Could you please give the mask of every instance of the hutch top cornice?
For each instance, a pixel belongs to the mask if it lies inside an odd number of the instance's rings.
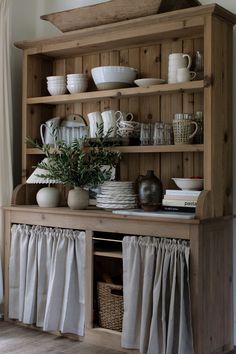
[[[62,34],[58,36],[33,40],[20,41],[15,43],[16,47],[27,51],[27,54],[45,54],[51,56],[65,57],[73,55],[106,50],[116,47],[127,45],[128,46],[152,41],[152,36],[155,41],[159,39],[164,40],[173,37],[188,37],[194,34],[202,33],[205,22],[203,17],[208,16],[217,16],[232,24],[236,24],[236,16],[232,13],[216,4],[212,5],[207,5],[148,16],[135,19],[129,20],[83,29]]]

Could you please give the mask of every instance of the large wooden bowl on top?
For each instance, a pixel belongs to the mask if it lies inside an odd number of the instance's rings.
[[[140,17],[170,11],[201,5],[200,2],[196,0],[124,0],[110,0],[103,3],[73,9],[49,14],[41,16],[41,19],[49,21],[56,27],[63,32],[67,32],[79,29],[91,27]]]

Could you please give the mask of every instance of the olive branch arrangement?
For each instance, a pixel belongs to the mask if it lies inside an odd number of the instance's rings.
[[[55,140],[55,150],[49,144],[41,145],[30,138],[26,139],[27,143],[36,148],[40,149],[47,158],[47,162],[42,161],[35,166],[45,171],[42,175],[38,175],[38,177],[44,177],[53,180],[60,181],[62,184],[73,187],[95,187],[110,179],[112,172],[112,168],[116,166],[120,159],[120,153],[112,149],[112,146],[108,146],[107,139],[111,133],[109,130],[106,135],[102,137],[103,126],[102,124],[98,126],[97,137],[92,141],[86,137],[76,140],[69,144],[58,139],[56,134],[54,134]]]

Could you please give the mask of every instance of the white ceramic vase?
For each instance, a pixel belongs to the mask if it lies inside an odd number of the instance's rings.
[[[78,210],[85,209],[88,207],[89,201],[89,192],[79,187],[74,187],[74,189],[71,189],[68,194],[68,199],[67,201],[68,205],[71,209]]]
[[[53,187],[44,187],[39,190],[36,196],[37,204],[38,202],[39,207],[44,207],[53,208],[58,206],[59,205],[60,197],[60,192],[57,188]]]

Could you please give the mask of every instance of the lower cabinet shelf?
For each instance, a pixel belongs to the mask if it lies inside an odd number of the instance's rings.
[[[105,257],[116,258],[120,258],[121,260],[122,256],[122,253],[118,251],[94,251],[94,255],[97,256]]]

